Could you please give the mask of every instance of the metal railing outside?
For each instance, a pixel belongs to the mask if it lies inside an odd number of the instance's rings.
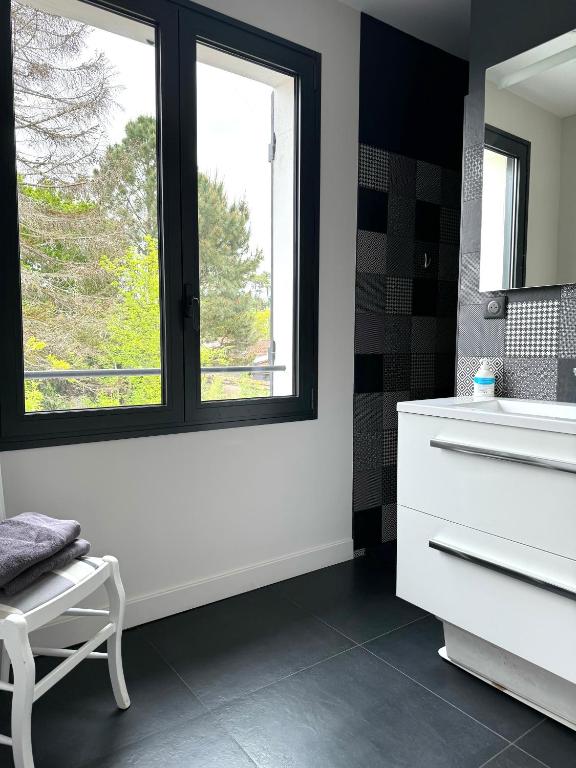
[[[131,368],[121,369],[115,368],[113,369],[57,369],[33,371],[24,371],[24,379],[29,380],[61,379],[80,378],[115,377],[157,376],[162,374],[162,370],[158,368]],[[201,367],[201,373],[249,373],[253,372],[264,373],[282,372],[286,371],[286,366],[267,366],[237,366]]]

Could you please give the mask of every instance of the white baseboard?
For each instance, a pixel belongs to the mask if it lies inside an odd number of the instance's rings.
[[[281,581],[312,571],[353,559],[353,539],[343,540],[285,555],[278,558],[223,572],[175,587],[127,600],[125,628],[130,628]],[[94,619],[72,618],[59,621],[34,633],[33,641],[34,645],[46,647],[65,647],[83,642],[94,634],[96,625]]]

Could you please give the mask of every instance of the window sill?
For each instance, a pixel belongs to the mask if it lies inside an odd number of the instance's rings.
[[[0,452],[65,445],[83,444],[87,443],[148,437],[176,435],[218,429],[224,429],[301,421],[315,420],[318,416],[317,409],[313,408],[293,414],[264,418],[244,419],[197,424],[143,427],[131,430],[124,429],[120,431],[96,431],[92,433],[74,434],[54,434],[49,437],[45,436],[19,436],[12,438],[0,438]]]

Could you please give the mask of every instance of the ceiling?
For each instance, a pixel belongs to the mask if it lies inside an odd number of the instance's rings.
[[[368,14],[418,38],[463,58],[468,58],[470,19],[470,0],[341,0],[346,4]]]
[[[507,90],[562,118],[570,117],[576,115],[576,31],[573,30],[488,69],[486,75],[487,79],[496,85],[498,89]]]

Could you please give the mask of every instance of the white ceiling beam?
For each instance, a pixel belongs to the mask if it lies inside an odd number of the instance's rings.
[[[499,75],[495,73],[494,81],[499,89],[505,89],[521,83],[563,64],[571,62],[576,59],[576,45],[544,58],[520,68],[514,72],[507,74]]]

